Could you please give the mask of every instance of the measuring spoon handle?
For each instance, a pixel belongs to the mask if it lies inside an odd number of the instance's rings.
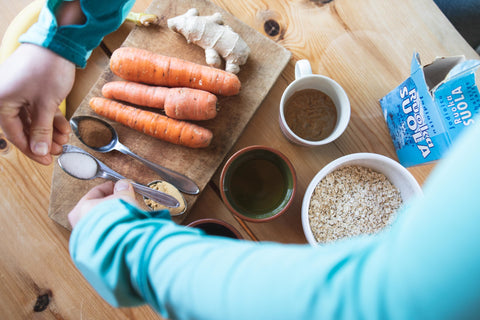
[[[172,196],[158,190],[156,190],[138,183],[130,180],[130,182],[136,192],[158,203],[172,208],[176,208],[180,205],[178,200]],[[103,168],[100,177],[108,179],[115,181],[117,181],[121,179],[125,179],[125,177],[108,168]]]
[[[190,179],[184,175],[172,170],[159,165],[148,160],[138,155],[133,152],[127,147],[122,144],[118,143],[116,149],[121,152],[132,157],[141,162],[146,166],[158,174],[166,181],[170,183],[176,187],[181,191],[185,193],[194,195],[199,193],[199,187]]]
[[[162,204],[169,207],[174,208],[178,207],[180,205],[179,201],[175,198],[167,194],[157,190],[148,187],[134,182],[132,182],[132,185],[135,190],[140,194],[160,204]]]
[[[167,194],[140,184],[133,181],[131,181],[132,185],[136,192],[156,202],[164,205],[170,207],[175,208],[180,205],[177,199]],[[82,153],[91,156],[97,163],[99,167],[96,177],[100,177],[106,179],[117,181],[126,178],[106,165],[102,162],[91,155],[86,151],[78,147],[71,145],[63,145],[63,153],[73,152]]]

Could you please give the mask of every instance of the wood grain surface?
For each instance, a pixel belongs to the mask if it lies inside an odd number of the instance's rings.
[[[179,58],[205,65],[205,54],[203,49],[195,45],[187,43],[183,36],[167,28],[167,19],[184,13],[190,8],[197,8],[201,15],[211,15],[216,12],[221,12],[225,24],[240,34],[251,50],[247,63],[242,66],[238,75],[242,85],[240,93],[234,96],[218,96],[219,113],[213,120],[194,122],[213,131],[213,140],[208,148],[194,149],[168,143],[139,132],[117,123],[111,122],[117,131],[121,142],[134,152],[151,161],[183,174],[193,180],[202,191],[263,100],[290,59],[291,53],[281,46],[240,21],[211,2],[202,0],[180,1],[154,0],[146,11],[160,17],[161,23],[159,27],[136,27],[121,46],[142,48],[160,54]],[[69,229],[67,214],[75,205],[82,195],[98,183],[98,179],[87,181],[76,180],[67,174],[56,164],[54,170],[50,202],[49,217]],[[92,151],[93,155],[124,176],[145,184],[162,178],[141,164],[118,152],[112,152],[104,154]],[[105,83],[120,79],[107,67],[73,115],[89,115],[96,116],[88,104],[91,97],[102,96],[101,89]],[[174,219],[181,223],[199,196],[185,195],[188,207],[186,214]],[[69,144],[88,149],[72,134]],[[138,201],[143,204],[141,197]]]
[[[297,172],[298,182],[297,195],[287,214],[272,222],[259,224],[248,223],[235,219],[223,204],[216,189],[218,185],[218,170],[202,192],[183,224],[205,217],[219,218],[233,224],[246,239],[265,240],[288,243],[305,243],[300,221],[301,199],[310,180],[324,165],[342,155],[361,151],[376,152],[396,159],[394,148],[381,115],[378,99],[394,88],[408,76],[413,51],[419,51],[423,62],[427,63],[435,57],[461,54],[474,59],[480,58],[451,25],[431,0],[405,0],[400,2],[391,0],[334,0],[324,4],[320,1],[213,0],[215,4],[290,51],[292,58],[226,157],[243,147],[255,144],[269,145],[280,150],[290,158]],[[68,253],[68,240],[70,232],[47,216],[54,166],[42,166],[28,159],[0,136],[0,163],[0,231],[4,240],[0,244],[0,275],[2,282],[0,293],[0,316],[6,319],[161,319],[148,307],[115,309],[104,302],[73,266]],[[352,102],[352,118],[346,133],[334,143],[317,149],[302,148],[288,143],[282,135],[278,126],[278,105],[282,92],[294,78],[294,62],[302,57],[311,60],[313,71],[335,78],[346,90]],[[86,69],[77,70],[75,85],[67,100],[68,115],[72,115],[107,67],[110,52],[120,46],[134,26],[126,22],[120,29],[106,37],[101,47],[94,50]],[[30,0],[7,1],[0,0],[0,34],[5,31],[9,22]],[[420,183],[425,181],[434,165],[409,168]],[[150,0],[137,0],[133,11],[144,11],[150,4]]]

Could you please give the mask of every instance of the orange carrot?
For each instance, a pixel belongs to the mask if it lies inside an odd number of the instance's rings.
[[[211,67],[205,66],[181,59],[160,55],[146,50],[130,47],[122,47],[115,50],[111,56],[110,67],[113,73],[126,80],[143,83],[157,85],[172,87],[186,87],[205,90],[215,94],[229,96],[238,94],[241,86],[239,79],[235,74]]]
[[[194,124],[179,120],[169,118],[165,116],[156,113],[125,105],[112,100],[98,97],[93,97],[90,101],[91,108],[98,114],[105,117],[123,124],[131,128],[159,139],[173,143],[193,148],[202,148],[206,147],[210,144],[212,137],[212,131]]]
[[[134,82],[126,81],[113,81],[105,84],[102,89],[102,93],[106,98],[120,100],[132,103],[141,106],[164,109],[167,116],[177,119],[190,120],[206,120],[214,118],[217,113],[217,97],[213,94],[209,92],[201,90],[189,88],[171,88],[146,85]]]

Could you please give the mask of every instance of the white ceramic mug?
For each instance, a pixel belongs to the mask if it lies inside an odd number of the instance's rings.
[[[344,132],[348,125],[350,118],[351,109],[349,100],[347,95],[343,88],[334,80],[325,76],[313,74],[309,61],[304,59],[296,62],[295,69],[295,80],[285,89],[280,102],[280,108],[279,121],[281,130],[288,140],[299,145],[311,147],[323,145],[331,142],[335,140]],[[295,134],[287,124],[285,117],[284,110],[285,105],[289,98],[296,92],[305,89],[316,89],[328,95],[333,101],[335,105],[337,113],[337,121],[332,133],[324,139],[316,141],[307,140],[302,138]]]

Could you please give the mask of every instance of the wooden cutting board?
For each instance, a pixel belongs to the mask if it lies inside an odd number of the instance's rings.
[[[200,0],[177,1],[154,0],[146,11],[161,16],[161,27],[135,27],[122,46],[132,46],[150,50],[165,55],[177,57],[205,65],[204,49],[187,43],[183,36],[172,31],[166,26],[167,19],[185,13],[188,9],[196,7],[201,15],[210,15],[216,12],[221,12],[225,23],[242,36],[251,49],[251,53],[246,64],[242,66],[238,75],[242,85],[241,92],[236,96],[226,97],[218,96],[219,112],[215,119],[196,123],[212,130],[214,136],[211,145],[204,149],[191,149],[162,141],[140,133],[115,122],[107,120],[117,129],[120,141],[138,155],[183,174],[195,181],[202,191],[205,187],[260,105],[291,57],[290,52],[261,34],[211,2]],[[78,180],[67,175],[56,163],[54,168],[49,210],[49,216],[55,221],[66,228],[71,229],[67,217],[68,213],[88,190],[104,181],[100,178],[89,181]],[[84,149],[121,174],[138,182],[145,184],[161,178],[139,162],[116,151],[101,153],[90,150],[85,146],[72,134],[69,143]],[[101,88],[107,82],[119,79],[108,68],[102,74],[96,83],[77,109],[74,115],[95,115],[88,104],[91,97],[101,96]],[[198,196],[184,195],[189,209],[193,206]],[[189,212],[175,220],[181,223]],[[139,203],[145,208],[142,198],[138,196]]]

